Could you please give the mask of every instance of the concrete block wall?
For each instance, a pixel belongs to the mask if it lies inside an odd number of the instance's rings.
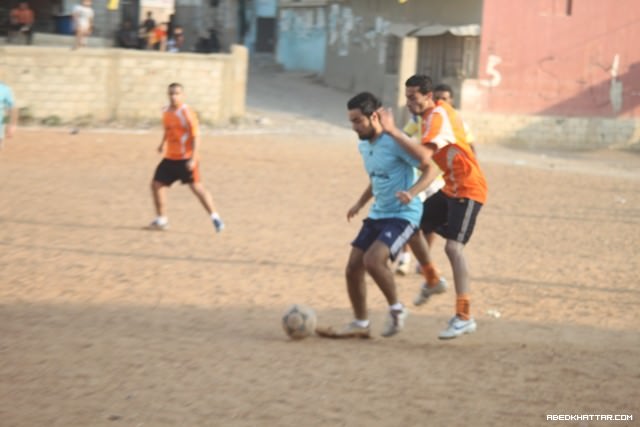
[[[166,86],[174,81],[184,84],[187,103],[197,111],[202,122],[211,124],[224,123],[232,118],[244,115],[245,109],[248,57],[246,48],[233,45],[231,53],[208,55],[186,53],[174,54],[162,52],[115,49],[99,49],[87,48],[74,51],[67,48],[12,46],[2,46],[0,50],[0,79],[9,85],[14,91],[18,108],[27,108],[36,120],[55,116],[65,123],[79,120],[98,123],[112,121],[121,121],[129,123],[140,121],[160,121],[162,107],[167,104]]]
[[[640,120],[625,118],[585,118],[485,113],[462,111],[462,116],[470,126],[479,143],[487,142],[505,144],[528,149],[538,148],[562,150],[588,150],[608,147],[613,148],[622,148],[640,144]]]

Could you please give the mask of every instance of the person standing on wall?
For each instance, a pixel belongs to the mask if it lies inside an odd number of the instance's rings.
[[[92,8],[92,0],[82,0],[82,2],[74,7],[72,14],[75,34],[75,43],[73,49],[78,49],[79,47],[83,47],[87,45],[87,39],[93,30],[94,12]]]

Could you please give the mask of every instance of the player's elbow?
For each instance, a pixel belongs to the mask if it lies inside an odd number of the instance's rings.
[[[430,154],[427,150],[423,149],[419,151],[419,156],[417,159],[419,162],[419,169],[424,170],[422,171],[426,170],[430,167],[431,161],[431,156]]]

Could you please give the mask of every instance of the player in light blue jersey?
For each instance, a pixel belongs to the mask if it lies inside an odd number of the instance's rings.
[[[382,334],[385,338],[394,335],[403,329],[408,312],[397,296],[394,274],[389,267],[388,260],[393,260],[403,246],[417,231],[422,213],[421,200],[416,197],[435,177],[436,172],[427,158],[422,161],[411,156],[400,147],[389,134],[384,133],[379,118],[381,103],[374,95],[363,91],[348,102],[348,115],[353,129],[360,139],[358,147],[370,182],[355,204],[347,211],[347,220],[352,218],[373,198],[368,217],[364,221],[359,233],[353,242],[346,270],[347,288],[355,319],[340,331],[332,328],[318,328],[317,333],[321,336],[336,338],[369,337],[370,329],[366,301],[365,273],[369,273],[382,292],[389,305],[389,312]],[[423,173],[417,181],[414,168],[420,169]]]
[[[2,149],[4,137],[11,138],[15,132],[17,123],[17,116],[18,116],[12,91],[6,84],[0,82],[0,149]],[[8,123],[6,129],[5,128],[5,123]]]

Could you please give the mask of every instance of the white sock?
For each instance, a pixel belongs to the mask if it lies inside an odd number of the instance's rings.
[[[219,220],[221,219],[218,213],[217,212],[213,212],[211,215],[211,219],[214,220]]]
[[[404,308],[403,304],[398,302],[390,306],[390,310],[397,311],[402,310]]]
[[[154,221],[159,225],[164,225],[168,223],[168,218],[165,216],[157,216],[156,220]]]
[[[361,327],[365,328],[369,326],[370,321],[368,320],[364,320],[356,319],[354,322],[360,327]]]

